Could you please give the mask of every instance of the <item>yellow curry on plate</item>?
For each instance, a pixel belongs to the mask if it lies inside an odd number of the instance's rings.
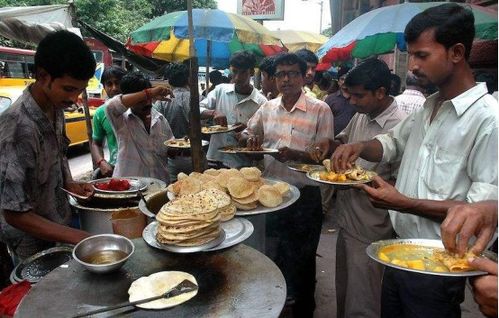
[[[463,272],[472,270],[467,261],[468,257],[477,257],[473,253],[469,252],[462,257],[458,257],[441,248],[432,247],[410,244],[394,244],[380,248],[378,252],[378,257],[381,261],[398,266],[416,270],[436,272]]]

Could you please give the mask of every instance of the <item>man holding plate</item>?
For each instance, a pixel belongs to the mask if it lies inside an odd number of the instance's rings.
[[[336,275],[337,317],[370,317],[375,318],[380,316],[381,283],[383,274],[383,266],[369,258],[365,251],[369,244],[375,241],[392,238],[393,230],[387,209],[374,207],[365,192],[355,188],[350,188],[337,191],[336,208],[338,215],[339,232],[336,247]],[[318,144],[322,154],[326,154],[335,149],[338,145],[369,140],[379,134],[387,132],[407,116],[403,111],[399,109],[394,98],[389,95],[390,83],[390,71],[388,67],[383,61],[376,59],[368,59],[358,65],[347,73],[344,81],[345,89],[349,94],[348,102],[357,112],[343,131],[338,134],[334,140],[326,140]],[[363,168],[375,172],[380,176],[386,179],[394,179],[400,162],[387,163],[371,162],[359,158],[355,163]],[[320,155],[318,159],[323,160]]]
[[[315,260],[322,222],[321,194],[316,182],[311,181],[302,173],[291,171],[284,162],[291,160],[303,162],[313,162],[305,149],[311,142],[331,136],[334,132],[332,112],[327,104],[317,99],[306,96],[302,89],[307,68],[306,62],[294,54],[286,53],[276,57],[274,62],[276,67],[275,78],[278,89],[282,95],[263,104],[248,122],[247,128],[242,134],[241,143],[253,149],[268,148],[279,149],[279,153],[274,157],[266,154],[264,159],[265,169],[263,175],[285,181],[298,187],[301,193],[299,200],[291,207],[278,212],[266,215],[267,229],[266,254],[274,260],[284,274],[288,288],[288,296],[296,298],[293,313],[297,317],[312,317],[315,306],[314,298],[316,265]]]
[[[419,79],[435,84],[440,91],[428,97],[422,109],[411,114],[388,133],[380,135],[369,141],[338,146],[332,157],[333,170],[346,170],[359,157],[372,162],[391,162],[402,160],[395,187],[379,177],[375,178],[372,186],[360,186],[368,195],[375,206],[389,209],[392,225],[401,239],[440,239],[440,223],[444,219],[449,208],[462,203],[486,200],[497,200],[497,141],[497,102],[487,91],[485,84],[475,82],[468,60],[475,32],[473,12],[457,4],[450,3],[430,8],[415,16],[406,26],[405,35],[408,44],[409,68]],[[461,317],[460,303],[464,300],[465,279],[460,277],[443,277],[418,274],[386,267],[383,278],[382,305],[382,317]]]

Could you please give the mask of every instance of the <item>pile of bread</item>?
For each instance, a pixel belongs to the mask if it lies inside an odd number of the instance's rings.
[[[164,205],[156,216],[158,222],[158,226],[156,236],[157,241],[161,243],[180,246],[196,246],[205,244],[219,237],[221,229],[220,224],[221,221],[231,219],[234,215],[236,211],[236,207],[231,203],[231,199],[225,192],[215,189],[207,189],[194,194],[185,195]]]
[[[174,194],[176,198],[180,198],[197,193],[207,189],[216,189],[230,195],[232,202],[238,210],[253,210],[260,204],[266,207],[273,208],[281,205],[283,201],[283,197],[290,189],[289,184],[282,182],[276,182],[272,184],[266,184],[266,182],[261,176],[261,171],[255,167],[235,169],[208,169],[202,173],[194,172],[189,175],[181,173],[178,176],[178,181],[168,186],[168,191]]]

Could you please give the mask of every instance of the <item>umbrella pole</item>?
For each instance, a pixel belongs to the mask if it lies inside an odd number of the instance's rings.
[[[207,94],[209,91],[210,79],[209,75],[210,71],[211,59],[211,41],[209,40],[207,40],[207,52],[206,58],[207,56],[206,64],[207,64],[205,69],[206,77],[205,75]]]
[[[190,138],[192,161],[194,171],[201,172],[203,171],[203,163],[204,155],[201,146],[201,130],[200,115],[199,102],[198,79],[198,64],[194,46],[193,33],[192,8],[192,0],[187,0],[189,36],[190,54],[191,57],[190,62],[190,117]]]

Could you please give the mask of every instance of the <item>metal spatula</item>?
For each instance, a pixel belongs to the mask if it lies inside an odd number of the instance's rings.
[[[140,300],[132,302],[127,302],[112,306],[105,307],[97,310],[91,311],[73,316],[73,318],[84,317],[113,310],[124,307],[137,305],[164,298],[169,298],[198,289],[197,285],[188,280],[183,280],[182,282],[168,291],[161,295]]]

